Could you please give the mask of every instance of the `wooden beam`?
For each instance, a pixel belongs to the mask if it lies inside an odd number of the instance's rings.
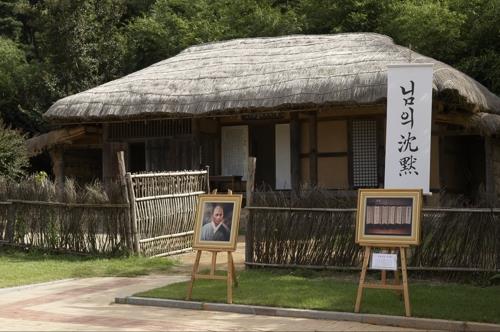
[[[35,156],[39,154],[44,150],[63,143],[67,143],[79,138],[85,135],[87,131],[86,127],[82,126],[77,127],[60,129],[31,138],[26,141],[26,145],[29,156]]]

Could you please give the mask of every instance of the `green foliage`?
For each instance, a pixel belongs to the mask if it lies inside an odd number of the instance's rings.
[[[16,41],[19,39],[21,32],[22,26],[22,22],[20,22],[16,16],[16,4],[17,0],[0,0],[0,36],[8,37]]]
[[[5,127],[0,120],[0,176],[14,179],[24,174],[24,168],[27,167],[28,163],[27,153],[25,143],[25,137],[16,131]]]
[[[311,0],[300,0],[297,6],[297,12],[303,16],[304,32],[313,34],[324,33],[355,32],[368,32],[375,31],[382,21],[381,15],[387,10],[391,0],[351,0],[333,1]]]
[[[128,24],[125,30],[128,42],[128,53],[127,70],[131,71],[136,70],[174,55],[189,46],[206,42],[236,38],[264,36],[274,36],[301,32],[298,16],[291,11],[278,7],[273,7],[269,1],[261,0],[249,0],[239,1],[219,0],[215,1],[199,0],[190,1],[186,0],[157,0],[147,15],[139,17]]]
[[[278,36],[303,32],[298,15],[292,10],[278,6],[274,6],[271,1],[257,0],[250,0],[238,1],[222,0],[215,3],[215,7],[222,35],[222,39],[227,39],[251,37],[255,37]]]
[[[9,104],[16,103],[18,97],[17,94],[18,90],[23,86],[19,81],[23,79],[23,73],[27,65],[23,51],[18,48],[15,42],[9,39],[0,36],[0,93],[1,97],[0,102],[0,108],[2,109]]]
[[[406,46],[411,45],[415,51],[440,59],[449,63],[454,61],[465,44],[462,39],[461,29],[466,20],[466,16],[462,13],[453,11],[447,6],[447,2],[438,2],[431,0],[413,0],[415,1],[395,2],[390,7],[390,11],[384,16],[383,23],[379,31],[393,37],[396,43]]]
[[[463,31],[464,41],[466,45],[461,53],[461,57],[456,64],[456,67],[478,80],[499,96],[500,92],[500,1],[472,0],[455,0],[452,4],[456,10],[462,12],[466,15],[467,19],[463,27]]]
[[[118,77],[122,73],[119,69],[124,55],[124,37],[119,33],[118,24],[123,13],[124,9],[122,1],[112,0],[75,0],[71,1],[57,0],[51,0],[38,7],[39,50],[49,71],[55,74],[58,98],[93,87],[108,80]]]

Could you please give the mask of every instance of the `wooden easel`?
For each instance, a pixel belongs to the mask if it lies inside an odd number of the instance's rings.
[[[210,250],[205,250],[212,253],[211,269],[209,274],[198,274],[199,263],[201,255],[203,250],[197,250],[197,253],[191,276],[191,280],[188,286],[188,292],[185,300],[191,300],[194,283],[196,279],[227,280],[227,303],[230,304],[232,303],[233,282],[235,287],[239,285],[236,277],[236,273],[232,253],[232,251],[227,251],[228,263],[227,276],[223,276],[215,275],[216,269],[216,262],[217,254],[222,251]]]
[[[411,311],[408,286],[407,272],[406,249],[409,245],[398,245],[360,244],[365,247],[362,269],[360,278],[355,307],[355,311],[357,314],[360,310],[364,288],[388,289],[395,290],[403,295],[405,307],[405,313],[407,317],[411,317]],[[395,271],[395,280],[394,284],[387,284],[386,275],[386,271],[383,269],[381,276],[381,283],[367,283],[365,280],[372,248],[390,248],[392,249],[399,248],[401,264],[402,280],[401,284],[399,280],[398,270]]]
[[[192,296],[192,292],[195,280],[198,279],[223,280],[227,280],[227,303],[232,305],[233,282],[235,287],[238,287],[238,282],[236,276],[236,272],[233,258],[231,250],[205,249],[198,249],[192,271],[191,278],[190,282],[188,286],[188,292],[185,300],[191,300]],[[223,276],[215,275],[216,269],[216,261],[218,252],[227,252],[228,267],[227,270],[227,276]],[[201,257],[202,251],[212,252],[211,269],[209,274],[198,274],[199,263]],[[228,190],[228,195],[232,194],[232,190]],[[217,192],[217,188],[211,193],[216,194]]]

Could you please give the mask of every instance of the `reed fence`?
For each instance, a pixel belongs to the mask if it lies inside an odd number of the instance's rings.
[[[120,254],[128,251],[128,239],[131,235],[127,233],[124,221],[129,208],[127,204],[86,204],[62,203],[35,201],[10,200],[5,204],[0,205],[0,216],[3,216],[1,224],[5,225],[4,240],[9,243],[16,245],[29,246],[46,249],[96,254]]]
[[[249,216],[246,233],[246,265],[253,266],[299,267],[337,269],[341,270],[360,269],[362,249],[355,243],[355,220],[356,208],[296,208],[284,207],[254,206],[249,208]],[[422,240],[421,245],[409,248],[409,270],[428,271],[447,271],[450,276],[462,272],[482,272],[489,273],[500,272],[500,209],[454,209],[450,208],[434,209],[428,208],[423,210],[422,231]]]
[[[126,216],[129,212],[129,205],[120,203],[119,187],[115,184],[110,184],[106,191],[101,184],[97,182],[81,186],[71,179],[66,180],[62,195],[57,194],[54,182],[43,176],[33,176],[16,182],[0,177],[0,241],[19,246],[26,246],[61,251],[66,251],[90,254],[122,254],[128,252],[132,249],[132,235],[126,224]]]
[[[10,202],[0,202],[0,242],[7,242],[6,237],[7,219],[8,215],[8,211],[11,204]]]

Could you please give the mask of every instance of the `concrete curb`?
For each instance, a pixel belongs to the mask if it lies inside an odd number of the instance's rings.
[[[122,304],[165,307],[196,310],[218,311],[245,314],[316,319],[344,321],[352,321],[370,324],[429,330],[471,331],[500,331],[500,325],[471,322],[407,317],[369,314],[361,314],[345,312],[337,312],[297,309],[279,308],[261,306],[200,302],[137,297],[129,296],[131,297],[115,298],[115,303]]]

